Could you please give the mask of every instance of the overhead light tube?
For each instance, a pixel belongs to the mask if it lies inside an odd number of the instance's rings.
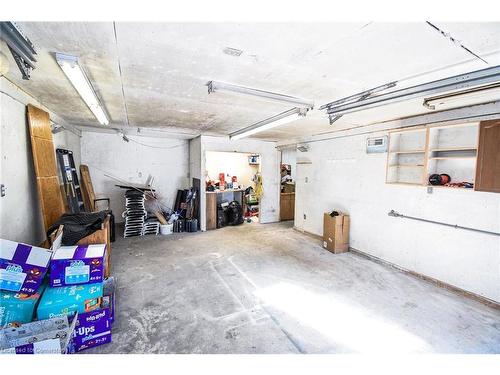
[[[500,82],[493,84],[472,88],[451,93],[424,99],[423,105],[430,110],[456,108],[465,106],[491,102],[500,100]]]
[[[296,107],[301,107],[311,109],[314,107],[314,101],[291,96],[262,90],[258,89],[241,86],[222,82],[212,81],[207,82],[208,90],[208,94],[213,93],[218,91],[229,92],[263,98],[284,103],[292,104]]]
[[[267,130],[292,122],[306,115],[307,110],[302,109],[298,108],[294,108],[277,115],[261,121],[245,128],[232,133],[229,135],[231,140],[236,140]]]
[[[74,56],[60,53],[56,53],[56,60],[59,65],[67,77],[86,104],[99,122],[101,125],[109,125],[109,120],[91,84],[81,66],[79,65],[78,58]]]

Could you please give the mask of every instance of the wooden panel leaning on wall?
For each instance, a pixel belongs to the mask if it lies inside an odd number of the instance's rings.
[[[63,198],[61,194],[57,172],[55,154],[50,124],[50,119],[48,113],[30,104],[27,107],[27,114],[36,179],[39,198],[42,212],[44,228],[45,232],[56,222],[65,211]]]
[[[475,190],[479,191],[494,192],[500,193],[500,120],[492,120],[488,121],[484,121],[480,123],[478,151],[475,186]]]
[[[81,185],[84,202],[85,209],[89,212],[95,212],[95,195],[92,183],[88,166],[84,164],[80,165]]]

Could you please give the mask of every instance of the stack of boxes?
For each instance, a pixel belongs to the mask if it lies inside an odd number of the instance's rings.
[[[67,319],[66,327],[72,324],[76,327],[71,332],[71,339],[64,346],[63,352],[76,352],[107,343],[111,341],[111,325],[114,319],[114,281],[112,277],[105,279],[107,262],[106,245],[84,245],[55,247],[51,251],[0,239],[0,303],[0,350],[13,350],[4,341],[2,345],[2,335],[7,335],[7,330],[17,329],[22,325],[24,332],[29,328],[32,321],[36,318],[38,326],[44,326],[43,321],[49,322],[56,318]],[[31,340],[35,341],[47,336],[47,332],[22,339],[27,342]],[[10,336],[18,333],[14,332]]]

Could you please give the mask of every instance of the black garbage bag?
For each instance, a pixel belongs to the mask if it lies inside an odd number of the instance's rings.
[[[109,210],[92,213],[71,213],[63,214],[57,222],[56,222],[48,229],[47,234],[48,238],[61,224],[63,227],[62,245],[67,246],[75,245],[79,240],[93,233],[98,230],[100,230],[104,220],[110,212]],[[112,227],[111,229],[112,233],[114,231]]]
[[[244,222],[242,208],[238,201],[234,201],[229,204],[229,205],[227,209],[227,224],[230,225],[239,225],[243,223]]]

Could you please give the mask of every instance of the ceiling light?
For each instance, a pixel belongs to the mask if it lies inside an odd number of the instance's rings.
[[[59,125],[55,125],[55,123],[51,130],[52,134],[56,134],[65,130],[63,126]]]
[[[109,120],[91,84],[81,66],[79,65],[77,57],[60,53],[56,53],[56,59],[59,65],[67,77],[99,122],[103,125],[109,125]]]
[[[237,140],[251,135],[257,133],[277,127],[296,120],[306,115],[307,110],[302,109],[298,108],[294,108],[280,114],[259,122],[249,126],[245,128],[235,132],[229,135],[231,140]]]
[[[310,109],[314,108],[314,101],[277,93],[246,87],[221,82],[213,81],[209,81],[207,84],[209,94],[218,91],[229,92],[246,95],[268,99],[285,103],[292,104],[297,107],[300,107]]]
[[[431,110],[456,108],[465,106],[491,102],[500,100],[500,81],[499,83],[473,88],[439,96],[432,97],[424,99],[423,105]]]
[[[223,53],[224,53],[231,56],[239,57],[242,53],[243,51],[241,50],[229,47],[227,47],[223,49]]]

